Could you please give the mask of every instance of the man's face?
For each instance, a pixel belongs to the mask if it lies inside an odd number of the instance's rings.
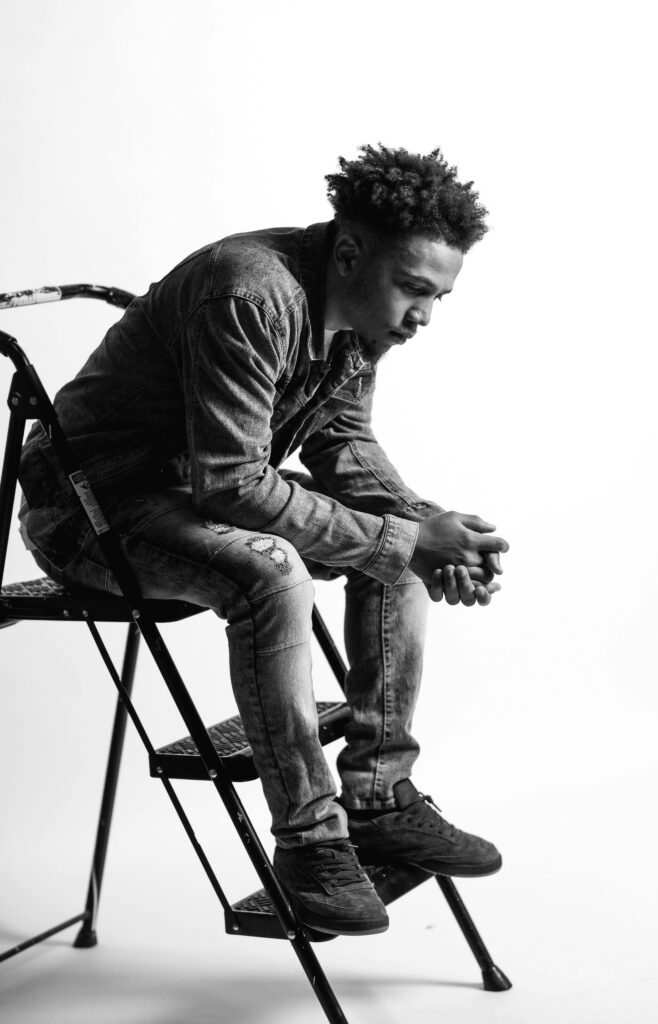
[[[367,243],[360,246],[350,266],[344,273],[344,309],[352,328],[359,336],[367,353],[378,359],[394,345],[402,345],[422,326],[429,324],[434,303],[451,290],[463,263],[463,255],[460,250],[422,235],[416,235],[394,242],[377,243],[372,236]]]

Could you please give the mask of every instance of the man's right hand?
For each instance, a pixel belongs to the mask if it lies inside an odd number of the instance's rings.
[[[439,602],[445,597],[446,602],[451,605],[462,604],[468,606],[472,606],[476,604],[484,606],[490,604],[492,595],[500,589],[500,583],[490,581],[484,583],[478,581],[477,574],[483,571],[473,566],[470,571],[464,566],[456,567],[449,565],[442,569],[436,569],[433,574],[432,582],[428,589],[429,595],[432,601]]]
[[[509,550],[508,542],[492,533],[497,528],[477,516],[450,511],[429,517],[419,523],[419,531],[415,549],[408,567],[430,588],[432,581],[432,575],[437,568],[443,568],[447,565],[489,570],[497,574],[502,573],[499,555]]]

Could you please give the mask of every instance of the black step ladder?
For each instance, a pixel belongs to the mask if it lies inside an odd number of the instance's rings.
[[[182,601],[144,600],[119,545],[61,429],[54,409],[34,368],[14,338],[0,331],[0,353],[15,365],[8,398],[10,414],[0,487],[0,628],[26,620],[81,621],[87,625],[118,694],[85,910],[0,954],[1,962],[75,924],[82,924],[73,943],[78,948],[95,946],[98,907],[127,718],[131,719],[147,751],[151,775],[161,781],[223,909],[227,934],[289,940],[331,1024],[348,1023],[310,944],[335,938],[304,927],[293,911],[236,790],[235,783],[257,779],[253,758],[239,716],[206,728],[158,629],[158,623],[172,623],[205,610]],[[20,452],[28,420],[40,420],[91,524],[124,597],[82,592],[72,593],[46,578],[2,586],[17,480]],[[180,802],[172,783],[173,779],[199,779],[213,784],[263,886],[231,906]],[[435,877],[481,969],[485,990],[504,991],[512,986],[490,956],[451,879],[407,866],[365,866],[385,905]],[[132,694],[138,648],[143,637],[188,731],[187,736],[156,751],[133,703]],[[128,306],[134,295],[119,289],[87,284],[77,284],[0,294],[0,309],[77,297],[101,299],[122,309]],[[342,736],[351,712],[343,701],[318,702],[321,743],[326,744]],[[347,668],[316,607],[313,611],[313,633],[341,688]],[[128,622],[125,651],[121,671],[114,665],[96,624],[120,621]]]

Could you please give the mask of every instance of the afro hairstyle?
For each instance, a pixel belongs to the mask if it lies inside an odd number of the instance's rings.
[[[488,230],[484,220],[488,212],[479,202],[479,195],[473,188],[473,182],[460,183],[457,179],[457,168],[449,166],[438,147],[427,155],[413,154],[402,148],[390,149],[379,143],[378,148],[368,145],[359,147],[362,155],[351,162],[339,156],[341,172],[327,175],[328,188],[327,193],[337,221],[363,223],[383,236],[399,238],[419,233],[441,241],[466,253]]]

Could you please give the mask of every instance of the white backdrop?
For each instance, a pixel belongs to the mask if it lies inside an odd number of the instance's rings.
[[[388,2],[334,0],[330,7],[293,0],[223,2],[15,0],[4,5],[0,68],[2,122],[0,291],[85,280],[142,292],[189,251],[233,231],[330,219],[323,176],[366,141],[426,152],[438,144],[465,180],[473,178],[490,213],[490,233],[468,255],[456,287],[413,343],[387,357],[381,368],[374,420],[378,437],[411,486],[445,506],[483,515],[510,541],[502,590],[488,609],[433,606],[417,732],[424,747],[416,778],[457,824],[492,837],[503,850],[508,870],[488,884],[490,925],[499,922],[501,905],[523,906],[524,927],[541,931],[549,920],[568,934],[551,969],[583,984],[583,996],[622,975],[632,990],[637,985],[638,953],[629,954],[635,904],[647,928],[658,901],[644,874],[653,871],[657,704],[655,691],[656,495],[654,464],[656,155],[650,5],[642,3]],[[85,874],[112,698],[82,626],[22,625],[2,633],[2,876],[9,884],[0,930],[45,927],[34,882],[25,896],[26,865],[49,847],[75,895]],[[110,307],[80,301],[0,313],[0,328],[18,336],[52,390],[76,371],[118,313]],[[153,852],[154,835],[171,850],[162,876],[187,858],[157,788],[145,779],[144,756],[130,738],[112,864],[132,864],[135,845]],[[233,710],[222,625],[206,614],[166,632],[200,705],[212,722]],[[158,743],[182,733],[144,657],[139,691]],[[594,870],[614,916],[584,921],[574,940],[574,908]],[[607,965],[577,973],[589,941],[613,920]],[[318,605],[340,636],[342,587],[318,584]],[[38,575],[15,535],[5,577],[9,581]],[[506,935],[512,963],[525,945],[510,925]],[[611,874],[630,869],[635,877],[633,896]],[[318,694],[335,691],[318,657]],[[80,831],[80,857],[69,867],[70,836]],[[261,826],[268,820],[255,791],[252,811]],[[120,649],[121,632],[109,630],[114,650]],[[26,835],[40,848],[25,854]]]

